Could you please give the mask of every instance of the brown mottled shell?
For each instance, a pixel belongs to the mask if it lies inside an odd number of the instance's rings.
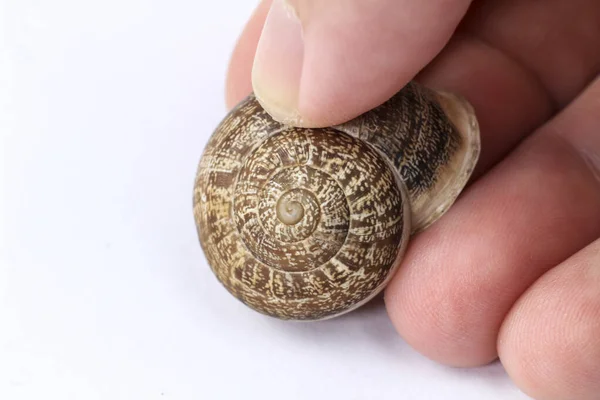
[[[272,119],[252,94],[229,112],[210,138],[201,157],[194,188],[194,214],[201,246],[211,269],[222,284],[233,296],[260,313],[283,319],[316,320],[334,317],[355,309],[381,292],[398,268],[411,234],[424,229],[440,217],[453,203],[468,181],[479,155],[479,131],[473,111],[468,103],[458,96],[435,92],[411,82],[387,102],[347,123],[327,128],[311,129],[286,126]]]

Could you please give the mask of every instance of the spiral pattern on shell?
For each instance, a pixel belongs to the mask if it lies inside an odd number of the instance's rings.
[[[317,129],[299,129],[283,125],[273,120],[252,94],[230,111],[214,132],[205,148],[197,171],[194,189],[194,216],[202,248],[210,267],[218,279],[229,292],[254,310],[282,319],[317,320],[337,316],[359,307],[384,289],[398,267],[410,237],[431,225],[450,208],[468,182],[480,153],[479,126],[472,106],[459,95],[430,89],[411,81],[385,103],[351,120],[333,127]]]
[[[194,211],[201,245],[214,273],[229,292],[256,311],[283,319],[311,320],[328,318],[352,310],[370,299],[382,289],[397,267],[410,233],[410,214],[406,194],[393,166],[377,149],[365,142],[333,128],[299,129],[280,125],[265,112],[251,95],[240,104],[221,123],[207,144],[199,165],[194,193]]]

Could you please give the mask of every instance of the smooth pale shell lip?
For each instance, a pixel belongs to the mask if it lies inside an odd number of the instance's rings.
[[[448,211],[455,202],[466,186],[472,174],[480,156],[481,146],[480,131],[474,108],[465,98],[455,93],[444,91],[435,91],[435,96],[447,116],[465,141],[465,147],[461,151],[463,158],[458,168],[450,173],[455,178],[446,180],[443,186],[432,191],[432,196],[427,196],[422,199],[428,206],[420,210],[421,218],[414,218],[412,235],[422,232]],[[435,199],[445,199],[441,202]]]

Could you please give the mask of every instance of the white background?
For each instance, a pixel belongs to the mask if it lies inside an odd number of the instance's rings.
[[[250,1],[146,0],[0,0],[2,18],[1,103],[2,158],[2,254],[0,270],[0,399],[113,399],[310,399],[526,399],[513,385],[499,364],[477,369],[451,369],[436,364],[415,353],[398,337],[379,302],[346,316],[321,323],[288,323],[257,315],[227,294],[208,269],[198,244],[192,213],[192,185],[197,163],[207,138],[224,115],[224,77],[231,50],[255,3]]]

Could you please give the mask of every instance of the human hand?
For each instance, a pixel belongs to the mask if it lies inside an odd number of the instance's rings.
[[[275,119],[300,126],[315,127],[342,123],[384,102],[413,78],[429,86],[462,94],[474,105],[481,129],[483,150],[470,186],[445,216],[411,241],[402,266],[385,293],[386,308],[400,336],[424,355],[445,365],[478,366],[499,358],[511,377],[522,390],[536,399],[600,399],[600,75],[600,3],[596,0],[509,0],[499,1],[435,0],[426,2],[415,0],[290,0],[288,9],[280,0],[268,1],[261,2],[245,29],[231,58],[226,97],[230,108],[253,90]]]

